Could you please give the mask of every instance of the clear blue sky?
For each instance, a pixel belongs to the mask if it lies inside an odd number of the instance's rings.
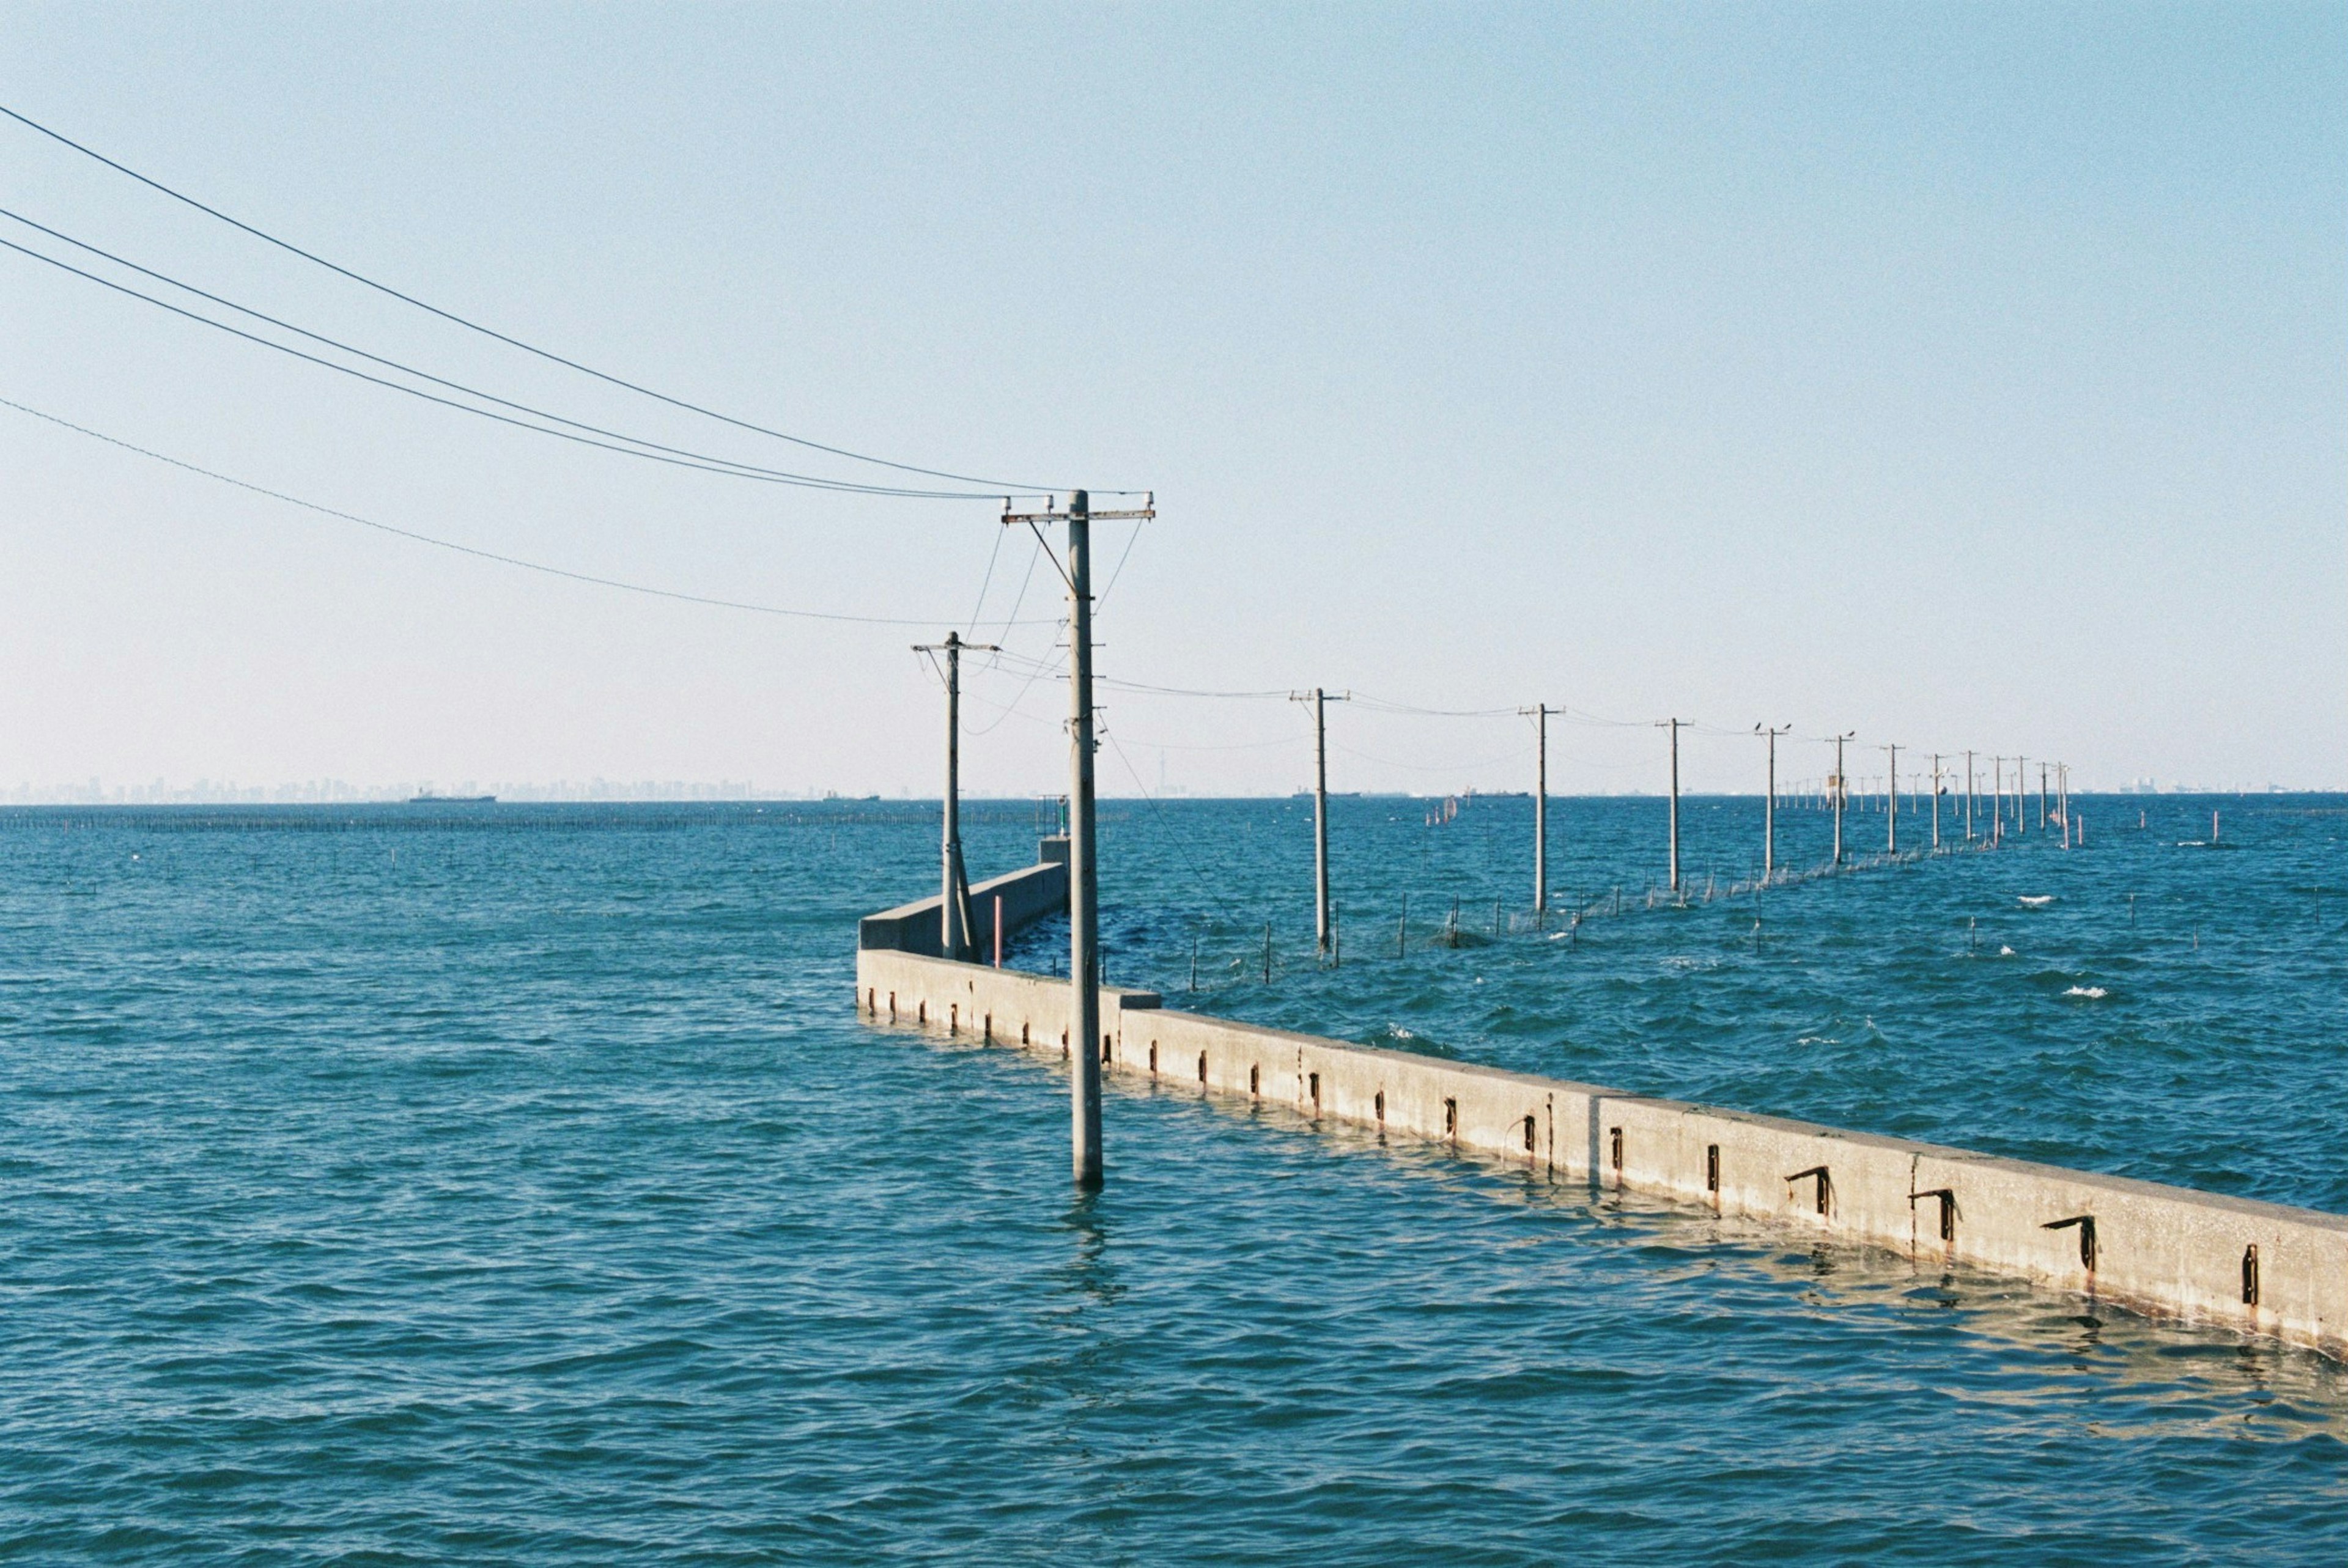
[[[1859,731],[1860,742],[2068,757],[2083,780],[2348,784],[2348,14],[2340,6],[886,7],[74,6],[0,5],[0,101],[273,231],[511,333],[764,422],[917,462],[1046,483],[1155,487],[1162,508],[1102,610],[1103,671],[1184,687],[1353,687],[1395,702],[1475,709],[1549,701],[1617,718]],[[0,780],[746,778],[784,788],[934,790],[939,703],[901,630],[798,623],[634,600],[429,551],[221,487],[0,410]],[[265,354],[0,253],[0,395],[336,507],[582,570],[787,605],[967,622],[998,538],[991,506],[851,500],[666,470],[482,425]],[[5,206],[176,276],[515,397],[761,462],[788,451],[657,411],[387,305],[10,126],[0,130]],[[1112,694],[1107,786],[1284,791],[1307,777],[1300,710]],[[1339,787],[1524,787],[1522,723],[1415,719],[1333,709]],[[977,790],[1052,790],[1066,768],[1054,683],[974,678],[968,781]],[[1645,727],[1557,726],[1555,788],[1660,788],[1663,743]],[[1758,743],[1699,733],[1685,757],[1692,786],[1753,788]],[[1004,538],[986,603],[1005,617],[1032,548]],[[1818,773],[1823,747],[1788,743],[1787,774]],[[1023,615],[1056,607],[1040,570]],[[1048,652],[1049,625],[1007,639]]]

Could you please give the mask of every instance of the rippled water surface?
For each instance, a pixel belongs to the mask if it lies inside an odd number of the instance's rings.
[[[1063,1081],[1047,1063],[858,1026],[850,1006],[853,916],[922,892],[934,863],[933,811],[860,805],[23,811],[0,822],[0,1557],[36,1563],[1461,1562],[2337,1562],[2348,1557],[2348,1377],[2329,1361],[1855,1250],[1797,1251],[1787,1238],[1241,1110],[1112,1089],[1107,1190],[1071,1197]],[[1483,799],[1436,827],[1418,801],[1339,800],[1333,822],[1344,963],[1310,962],[1310,807],[1292,801],[1104,807],[1109,973],[1216,1011],[1604,1082],[2334,1209],[2348,1208],[2347,800],[2086,801],[2089,846],[2066,855],[2049,837],[1732,897],[1759,852],[1758,803],[1690,803],[1691,907],[1643,907],[1663,852],[1660,802],[1557,802],[1554,882],[1595,916],[1566,932],[1529,928],[1529,803]],[[1027,859],[1029,808],[973,807],[974,874]],[[1783,817],[1787,860],[1824,854],[1822,817]],[[1852,842],[1881,843],[1881,815],[1853,815]]]

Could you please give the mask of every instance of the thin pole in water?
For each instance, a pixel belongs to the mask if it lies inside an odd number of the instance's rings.
[[[1887,853],[1896,859],[1898,853],[1898,825],[1897,744],[1887,745],[1889,755],[1886,799],[1887,821]]]
[[[1103,1182],[1103,1143],[1100,1116],[1098,956],[1092,621],[1088,493],[1072,492],[1066,512],[1070,618],[1072,775],[1069,890],[1071,913],[1072,1057],[1072,1132],[1075,1177],[1080,1189],[1097,1189]]]
[[[1331,700],[1323,689],[1316,687],[1309,692],[1292,694],[1292,701],[1308,702],[1312,704],[1314,735],[1315,936],[1317,956],[1328,958],[1332,950],[1331,904],[1329,876],[1325,723],[1325,702]]]
[[[1315,865],[1315,913],[1316,949],[1323,957],[1329,954],[1331,944],[1328,869],[1324,692],[1316,686],[1310,694],[1313,715],[1315,758],[1314,803]]]
[[[1003,522],[1028,525],[1042,543],[1041,524],[1064,520],[1067,528],[1065,574],[1069,603],[1071,783],[1068,858],[1070,931],[1072,1152],[1075,1178],[1080,1190],[1097,1189],[1102,1181],[1097,840],[1095,786],[1096,733],[1093,692],[1093,636],[1089,527],[1094,518],[1086,490],[1070,491],[1066,509],[1018,515],[1005,508]],[[1141,522],[1155,517],[1153,497],[1141,507],[1098,514]]]
[[[1264,927],[1262,964],[1262,976],[1264,982],[1268,984],[1272,980],[1272,934],[1271,923],[1267,922]]]
[[[1000,651],[994,645],[965,644],[956,631],[949,630],[942,643],[915,645],[915,652],[945,654],[947,746],[942,818],[942,954],[957,961],[972,956],[975,942],[959,826],[959,669],[961,654],[966,648],[984,651]]]
[[[1534,911],[1537,928],[1543,928],[1549,903],[1547,811],[1548,796],[1546,779],[1546,717],[1552,710],[1541,703],[1528,711],[1536,720],[1537,749],[1535,805]]]
[[[1663,722],[1657,727],[1668,727],[1670,734],[1669,873],[1671,891],[1677,896],[1681,888],[1680,802],[1678,734],[1682,721],[1673,718]]]
[[[1766,790],[1765,796],[1765,852],[1763,880],[1766,885],[1774,876],[1774,823],[1776,800],[1775,743],[1777,736],[1788,731],[1791,726],[1776,727],[1756,724],[1756,731],[1766,735],[1767,743]]]
[[[1931,845],[1935,854],[1941,849],[1941,754],[1933,753],[1931,774]]]
[[[1844,860],[1843,821],[1847,784],[1844,770],[1844,743],[1855,735],[1855,732],[1839,733],[1834,739],[1836,753],[1835,774],[1830,783],[1833,815],[1833,866],[1839,866]]]

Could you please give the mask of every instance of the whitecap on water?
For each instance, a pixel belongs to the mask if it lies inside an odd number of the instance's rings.
[[[2014,956],[2014,950],[2009,946],[2001,946],[1998,956]]]
[[[2066,996],[2093,999],[2105,998],[2108,994],[2106,989],[2097,986],[2073,985],[2061,994]]]
[[[2042,908],[2054,901],[2054,896],[2045,895],[2024,895],[2017,897],[2019,903],[2026,907]]]

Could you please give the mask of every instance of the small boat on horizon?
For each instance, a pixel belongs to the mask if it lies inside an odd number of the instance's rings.
[[[445,795],[426,792],[411,797],[408,804],[492,804],[498,799],[494,794],[463,795]]]

